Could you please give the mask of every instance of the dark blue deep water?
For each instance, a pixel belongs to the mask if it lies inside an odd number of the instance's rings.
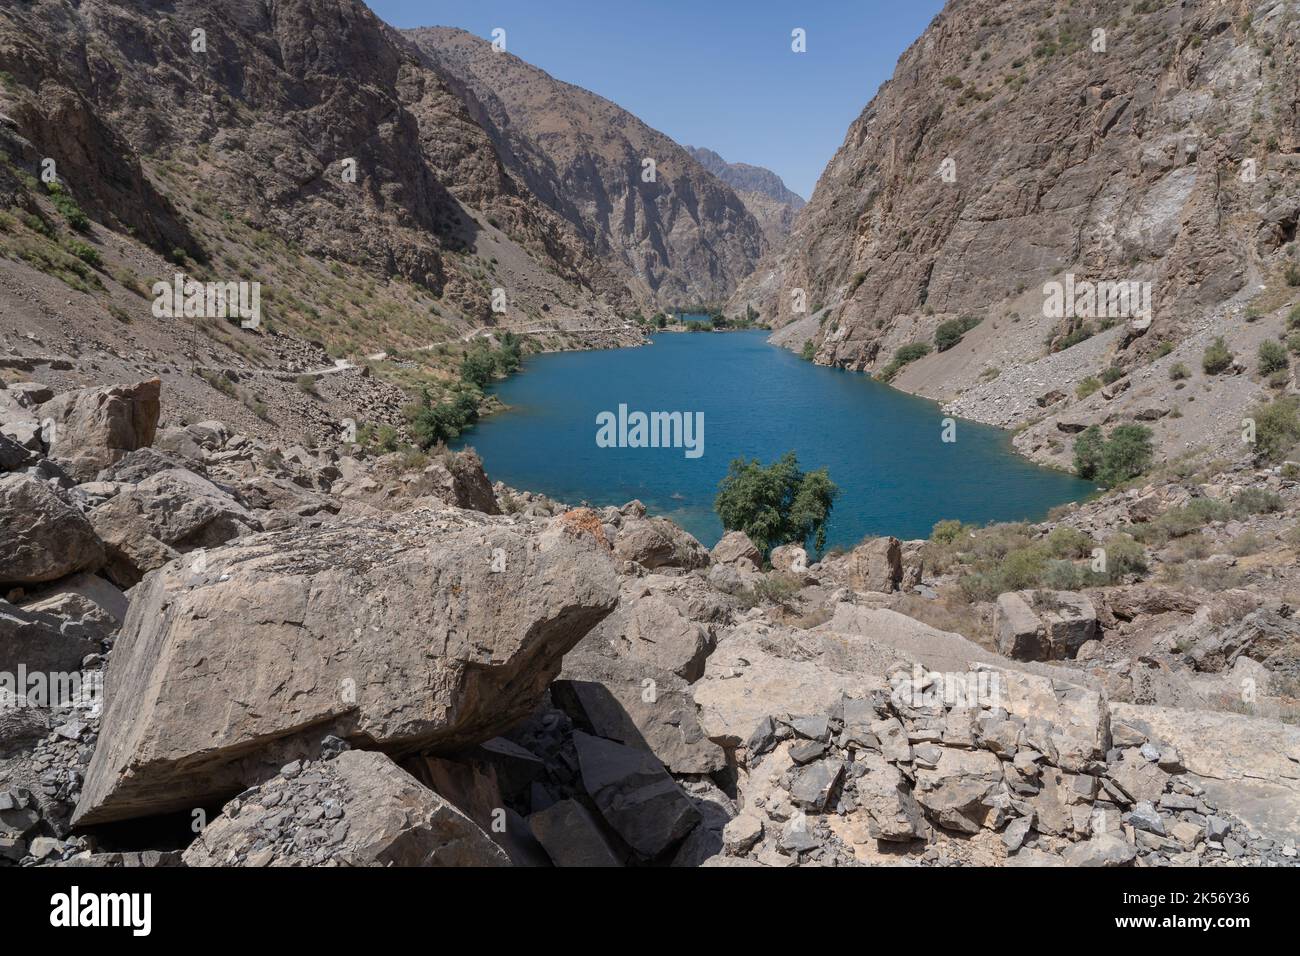
[[[459,440],[480,452],[490,478],[574,504],[619,505],[639,497],[653,513],[666,515],[711,547],[723,533],[712,507],[718,484],[734,457],[758,458],[765,464],[794,449],[804,470],[825,467],[841,490],[828,529],[828,545],[850,547],[869,535],[892,534],[904,539],[926,537],[937,520],[957,518],[970,523],[1042,518],[1052,506],[1087,497],[1093,485],[1031,464],[1014,454],[1007,432],[959,420],[954,444],[941,441],[943,413],[935,403],[898,392],[863,375],[816,366],[765,342],[766,332],[659,334],[651,346],[609,351],[569,352],[530,357],[521,373],[496,386],[496,393],[512,410],[484,420]],[[624,404],[631,410],[704,412],[704,455],[688,460],[682,449],[597,447],[597,415]]]

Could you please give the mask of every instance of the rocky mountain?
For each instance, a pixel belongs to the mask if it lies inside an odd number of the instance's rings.
[[[304,425],[327,433],[345,419],[400,426],[407,396],[423,386],[436,397],[454,378],[469,338],[488,326],[524,332],[530,349],[639,342],[627,319],[635,307],[626,287],[594,257],[588,242],[511,175],[465,99],[405,40],[355,0],[177,2],[161,12],[144,0],[59,1],[0,8],[0,314],[22,318],[0,326],[0,347],[16,363],[47,361],[62,367],[64,386],[159,373],[174,396],[168,412],[196,420],[218,413],[254,432],[300,436]],[[206,314],[159,321],[152,286],[180,274],[199,282],[260,284],[261,321],[253,327]],[[337,361],[352,373],[298,387],[295,377],[328,369]]]
[[[1247,0],[1223,4],[1154,2],[1020,5],[987,0],[953,0],[902,57],[894,75],[855,121],[785,243],[762,262],[730,303],[735,311],[753,306],[782,330],[777,339],[822,363],[886,374],[898,387],[945,401],[960,415],[1020,429],[1016,445],[1041,461],[1068,464],[1072,434],[1091,424],[1147,420],[1161,449],[1173,455],[1194,446],[1231,450],[1242,411],[1270,393],[1269,371],[1255,369],[1261,340],[1285,336],[1285,312],[1300,279],[1295,238],[1300,209],[1297,11],[1283,0]],[[1134,301],[1094,308],[1081,293],[1089,283],[1133,283]],[[1236,374],[1202,374],[1202,353],[1220,335],[1238,360]],[[1053,308],[1053,291],[1076,290],[1068,308]]]
[[[454,77],[467,100],[478,104],[474,115],[489,131],[505,164],[550,208],[572,225],[608,266],[648,305],[665,307],[724,302],[766,249],[761,226],[734,191],[707,171],[687,150],[614,104],[579,87],[564,83],[487,41],[458,29],[423,28],[404,32],[437,70]]]
[[[710,172],[733,188],[762,227],[771,247],[776,248],[789,235],[796,213],[806,205],[806,201],[788,188],[778,175],[767,169],[742,163],[729,163],[713,150],[688,146],[686,150]]]

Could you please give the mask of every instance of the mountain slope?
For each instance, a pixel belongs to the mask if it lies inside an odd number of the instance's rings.
[[[686,146],[687,151],[710,172],[733,188],[762,227],[771,247],[776,248],[789,234],[796,215],[806,204],[805,200],[789,189],[777,174],[765,168],[742,163],[729,163],[711,149]]]
[[[1296,12],[1281,0],[1192,5],[1168,2],[1011,5],[990,0],[954,0],[900,60],[894,76],[855,121],[784,246],[764,260],[729,304],[738,311],[751,304],[782,330],[779,339],[797,350],[808,340],[818,362],[880,372],[905,344],[932,344],[944,320],[984,321],[956,346],[910,364],[893,380],[902,388],[951,402],[960,414],[1006,426],[1027,426],[1016,444],[1039,459],[1064,464],[1070,457],[1069,435],[1084,425],[1150,416],[1159,446],[1170,452],[1195,444],[1232,445],[1241,410],[1268,393],[1261,375],[1232,375],[1178,389],[1169,372],[1178,362],[1199,370],[1202,349],[1220,333],[1251,370],[1260,338],[1282,334],[1283,307],[1294,295],[1284,280],[1300,211],[1300,123]],[[1150,282],[1151,323],[1045,315],[1045,284],[1070,274],[1081,280]],[[1075,391],[1111,366],[1126,380],[1082,398]],[[1215,389],[1221,400],[1192,404],[1200,385]],[[796,290],[803,290],[809,314],[794,313]],[[1264,321],[1241,321],[1248,299]],[[1093,48],[1105,29],[1105,53]]]
[[[554,78],[506,52],[495,52],[490,43],[463,31],[449,28],[423,28],[404,32],[438,70],[454,76],[480,108],[475,117],[489,130],[506,165],[548,206],[570,223],[646,305],[664,306],[722,302],[751,269],[766,248],[761,228],[736,194],[697,163],[681,146],[605,99]],[[655,160],[655,182],[643,182],[644,161]]]
[[[146,0],[46,0],[0,8],[0,198],[16,217],[0,233],[0,297],[25,313],[29,332],[83,362],[115,363],[153,370],[185,364],[217,371],[290,372],[333,358],[383,356],[375,370],[409,388],[454,378],[465,335],[486,325],[554,330],[608,328],[620,337],[633,301],[576,232],[508,172],[466,102],[405,40],[355,0],[179,0],[162,11]],[[267,321],[252,332],[226,322],[166,323],[150,314],[148,288],[180,271],[203,281],[260,281]],[[45,158],[56,160],[61,198],[35,179]],[[313,400],[300,411],[323,427],[341,411]],[[59,202],[84,209],[90,221],[81,230],[61,221]],[[394,401],[386,392],[361,406],[392,421]],[[533,341],[542,347],[583,344],[542,331]],[[251,405],[277,404],[270,384]],[[504,292],[505,313],[492,309],[493,289]],[[289,394],[279,404],[303,406],[302,396]],[[195,405],[229,397],[194,394]],[[189,375],[174,387],[200,388]],[[250,431],[266,424],[243,415]]]

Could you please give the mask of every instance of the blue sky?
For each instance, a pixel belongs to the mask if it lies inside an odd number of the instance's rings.
[[[508,50],[557,77],[605,96],[683,144],[713,148],[727,160],[765,166],[777,172],[793,190],[809,198],[819,174],[841,144],[848,127],[894,69],[897,57],[918,37],[943,5],[942,0],[818,0],[805,3],[770,0],[385,0],[367,0],[376,14],[395,27],[456,26],[487,38],[495,27],[506,29]],[[807,31],[807,53],[791,52],[791,31],[798,26]]]

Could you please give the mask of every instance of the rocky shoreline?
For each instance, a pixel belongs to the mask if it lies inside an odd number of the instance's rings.
[[[164,396],[157,380],[54,394],[11,386],[0,426],[0,673],[14,675],[0,695],[0,866],[744,865],[1295,866],[1295,815],[1300,806],[1300,730],[1295,725],[1300,626],[1285,598],[1298,575],[1291,537],[1300,488],[1274,472],[1155,478],[1147,488],[1105,496],[1022,532],[1033,541],[1166,526],[1193,500],[1240,502],[1248,489],[1274,497],[1201,528],[1203,577],[1168,578],[1182,536],[1145,549],[1146,564],[1093,588],[1012,590],[959,602],[989,531],[921,542],[875,539],[812,564],[799,547],[777,548],[768,567],[743,534],[731,532],[711,550],[635,501],[621,508],[573,508],[489,482],[473,452],[374,456],[357,446],[281,447],[211,422],[159,428]],[[1247,534],[1275,542],[1240,557],[1226,549]],[[31,420],[56,422],[53,431],[20,427]]]

